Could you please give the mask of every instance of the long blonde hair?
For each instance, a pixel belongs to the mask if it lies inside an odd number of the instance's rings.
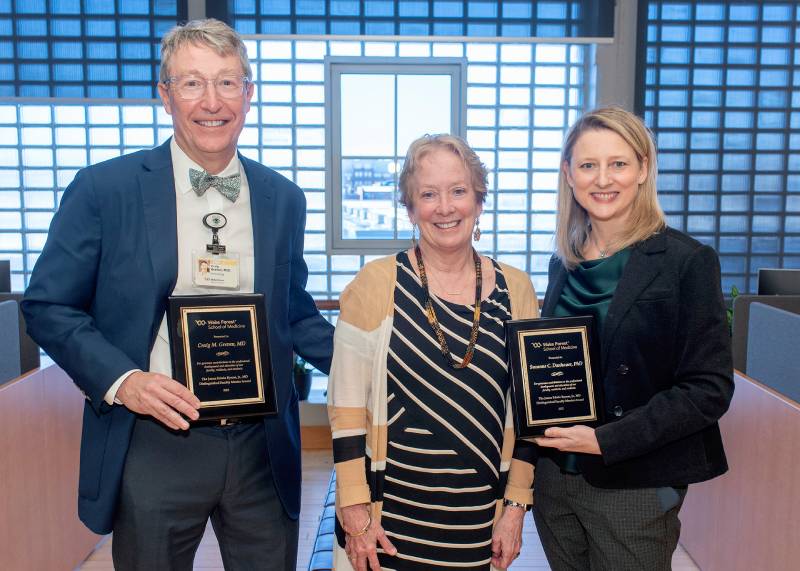
[[[562,149],[558,183],[558,205],[556,227],[556,254],[567,269],[572,270],[583,258],[581,254],[589,238],[591,223],[587,212],[576,200],[564,172],[571,162],[574,146],[583,133],[594,130],[607,130],[617,134],[632,148],[640,164],[647,160],[647,174],[644,182],[639,185],[625,231],[612,243],[616,251],[641,241],[664,229],[666,224],[663,212],[658,202],[656,189],[657,173],[657,163],[656,148],[652,134],[638,116],[619,107],[612,106],[597,109],[586,113],[569,129]]]

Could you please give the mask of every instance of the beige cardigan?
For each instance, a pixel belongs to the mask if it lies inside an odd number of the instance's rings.
[[[336,474],[336,499],[337,513],[341,507],[372,502],[370,489],[383,489],[375,485],[385,472],[387,451],[387,355],[393,324],[394,296],[396,277],[396,257],[392,255],[371,262],[364,266],[340,297],[340,311],[334,338],[334,351],[328,386],[328,411],[333,437],[333,445]],[[507,403],[500,472],[508,471],[508,480],[504,495],[507,499],[526,504],[532,504],[533,465],[512,457],[515,440],[511,410]],[[507,281],[513,319],[539,317],[538,302],[529,277],[526,273],[507,265],[499,263]],[[380,523],[382,497],[371,503],[372,522]],[[498,501],[497,514],[502,512],[502,504]]]

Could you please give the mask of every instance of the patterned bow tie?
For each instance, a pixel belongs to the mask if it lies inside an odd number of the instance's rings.
[[[241,178],[239,173],[229,176],[222,177],[209,174],[203,170],[190,169],[189,174],[192,187],[198,196],[202,196],[210,187],[215,187],[218,192],[234,203],[240,194]]]

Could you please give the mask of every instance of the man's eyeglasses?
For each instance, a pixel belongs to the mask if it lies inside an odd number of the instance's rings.
[[[169,77],[164,83],[172,88],[177,92],[178,96],[185,100],[194,100],[202,98],[205,92],[208,83],[213,83],[218,96],[228,99],[235,99],[241,97],[249,81],[247,77],[231,75],[210,79],[194,76]]]

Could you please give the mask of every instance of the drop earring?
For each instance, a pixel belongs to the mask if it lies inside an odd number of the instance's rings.
[[[416,223],[412,223],[412,238],[411,236],[413,248],[414,247],[415,249],[417,246],[417,225]]]
[[[481,231],[479,225],[479,218],[476,218],[475,225],[473,233],[473,238],[476,242],[480,240],[481,235]]]

